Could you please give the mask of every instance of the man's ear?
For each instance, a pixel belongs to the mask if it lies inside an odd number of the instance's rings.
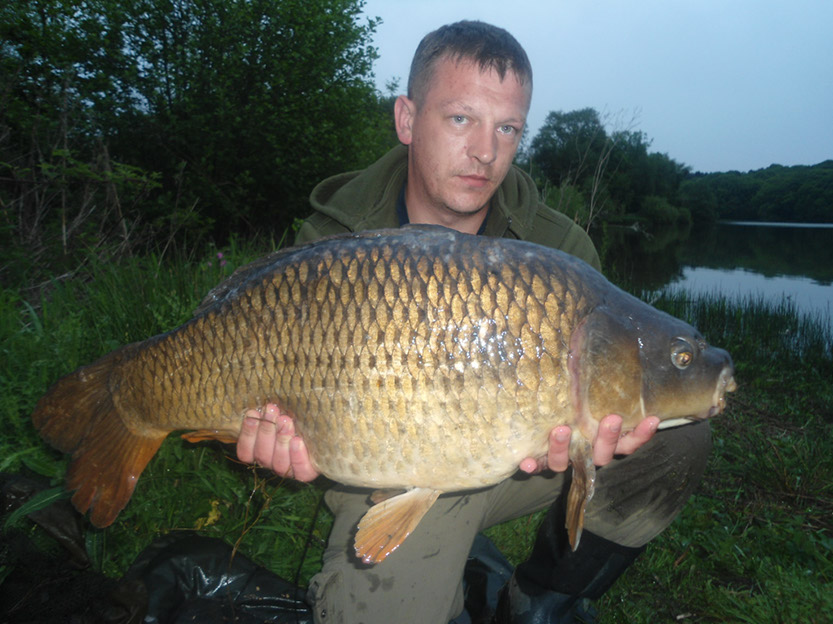
[[[416,113],[416,107],[415,103],[404,95],[400,95],[395,101],[394,110],[394,119],[397,134],[400,142],[405,145],[409,145],[412,141],[412,126]]]

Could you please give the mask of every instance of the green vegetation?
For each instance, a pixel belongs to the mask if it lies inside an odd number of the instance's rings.
[[[740,390],[729,398],[729,409],[714,422],[715,448],[704,483],[681,517],[658,539],[602,602],[603,622],[715,622],[818,622],[833,609],[833,360],[830,327],[816,319],[800,317],[788,304],[773,308],[756,299],[733,304],[717,297],[690,301],[672,293],[654,304],[699,326],[712,342],[728,348],[736,360]],[[60,496],[67,458],[41,443],[28,418],[36,401],[57,377],[120,345],[164,331],[187,320],[203,294],[233,268],[273,247],[271,241],[256,245],[234,245],[203,257],[167,262],[153,256],[90,266],[88,273],[76,279],[53,282],[45,295],[29,303],[14,289],[0,292],[0,472],[35,472],[51,479],[48,497]],[[325,512],[314,515],[324,485],[301,485],[261,474],[234,461],[233,449],[213,444],[192,445],[171,436],[143,475],[132,499],[113,526],[104,530],[86,529],[87,548],[97,568],[118,578],[139,552],[157,536],[171,532],[193,531],[225,540],[277,574],[305,583],[318,568],[331,517]],[[522,558],[531,545],[538,517],[533,516],[491,529],[489,533],[514,562]],[[59,549],[19,512],[1,519],[4,535],[19,531],[51,550]],[[43,504],[36,499],[27,512]],[[0,579],[10,571],[0,567]]]
[[[64,495],[62,483],[68,459],[41,443],[28,418],[36,401],[58,377],[119,346],[165,331],[186,321],[202,296],[233,268],[281,244],[273,239],[308,212],[306,199],[313,185],[328,175],[365,166],[392,145],[390,94],[378,94],[372,82],[374,20],[361,21],[362,0],[256,0],[244,3],[182,0],[23,1],[0,3],[0,371],[0,471],[45,475],[51,487],[24,507],[0,517],[1,536],[24,535],[51,552],[61,552],[25,515]],[[715,449],[710,470],[696,498],[603,601],[604,622],[821,622],[833,609],[833,438],[833,361],[830,325],[755,301],[689,300],[671,295],[656,304],[691,321],[735,356],[741,388],[714,426]],[[774,167],[747,174],[695,174],[665,154],[651,153],[645,134],[585,110],[552,113],[519,161],[536,179],[548,203],[586,225],[631,222],[672,224],[675,232],[718,218],[831,221],[831,161],[812,167]],[[315,514],[323,487],[284,482],[233,462],[233,450],[213,444],[190,445],[172,436],[146,470],[129,505],[111,528],[86,531],[86,547],[96,569],[117,578],[152,539],[167,532],[194,531],[226,540],[279,575],[305,583],[318,567],[330,517]],[[538,518],[531,516],[489,531],[513,561],[525,556]],[[666,241],[656,234],[645,242],[658,254]],[[0,584],[10,570],[0,557]],[[613,253],[605,243],[601,250],[607,262]]]
[[[780,623],[827,622],[833,610],[833,351],[833,334],[828,321],[800,316],[789,303],[773,307],[758,299],[731,303],[717,296],[691,300],[673,292],[654,302],[656,306],[697,325],[714,344],[725,346],[734,356],[740,389],[729,397],[729,409],[713,421],[714,448],[704,482],[678,519],[660,536],[600,602],[601,623],[711,622]],[[489,531],[493,538],[516,564],[531,547],[539,517],[531,516]]]
[[[774,164],[765,169],[743,173],[735,171],[724,173],[692,173],[689,167],[664,154],[649,151],[651,141],[644,133],[630,128],[622,129],[621,121],[600,115],[594,108],[566,112],[550,112],[544,124],[519,159],[536,179],[547,203],[588,227],[603,222],[627,223],[638,220],[643,226],[688,225],[708,225],[717,219],[833,223],[833,160],[810,166],[786,167]]]
[[[734,220],[833,223],[833,159],[811,166],[797,166],[787,167],[775,164],[764,169],[743,173],[735,171],[722,173],[698,174],[691,176],[681,185],[680,194],[693,207],[704,214],[709,214],[716,218]]]
[[[621,125],[616,119],[604,118],[593,108],[567,112],[550,112],[543,126],[520,159],[536,179],[547,203],[588,228],[600,221],[630,222],[636,220],[649,224],[683,224],[692,222],[692,213],[685,199],[678,197],[679,186],[689,172],[689,168],[662,153],[649,153],[650,141],[643,132],[615,127]]]
[[[160,253],[176,248],[203,251],[212,244],[225,245],[231,234],[276,236],[308,212],[307,198],[314,185],[326,176],[367,166],[397,141],[392,128],[392,94],[399,90],[395,80],[384,95],[374,87],[372,69],[377,53],[370,43],[379,20],[362,18],[363,0],[260,0],[234,4],[219,0],[140,0],[118,1],[24,0],[0,4],[0,246],[4,251],[0,283],[10,286],[25,278],[32,285],[76,270],[89,259],[88,250],[104,261],[150,250]],[[748,174],[695,174],[668,155],[649,151],[651,140],[629,120],[588,109],[552,112],[517,161],[535,177],[546,201],[588,227],[610,222],[684,226],[725,218],[831,221],[831,161],[811,167],[773,167]]]
[[[174,243],[192,250],[197,243],[226,243],[230,232],[277,235],[308,212],[307,196],[314,185],[327,176],[368,165],[394,142],[389,99],[377,93],[371,77],[376,51],[369,43],[378,21],[361,17],[361,0],[259,0],[229,3],[223,0],[105,0],[99,1],[23,0],[0,4],[0,249],[17,251],[4,259],[0,277],[6,285],[25,272],[38,282],[48,277],[42,262],[70,272],[86,257],[84,250],[92,246],[101,258],[119,257],[141,248],[165,249]]]
[[[81,278],[52,283],[48,293],[31,304],[22,299],[18,291],[0,290],[0,420],[5,424],[0,432],[0,472],[35,473],[49,478],[54,486],[50,493],[60,492],[68,459],[40,441],[28,418],[37,400],[57,378],[123,344],[146,338],[186,322],[205,293],[236,267],[275,247],[266,242],[241,248],[235,245],[200,259],[182,259],[174,265],[152,256],[127,260],[120,265],[98,264]],[[215,444],[191,445],[172,435],[140,479],[131,503],[110,529],[87,531],[87,551],[102,572],[118,578],[141,550],[162,533],[190,530],[225,539],[287,578],[293,578],[307,540],[319,490],[294,483],[282,483],[272,475],[260,475],[226,457],[234,457],[233,449]],[[34,525],[17,513],[13,519],[6,515],[0,522],[2,531],[18,529],[29,535],[38,535]],[[327,537],[326,517],[315,532],[314,545]],[[311,556],[302,572],[305,580],[320,562]],[[0,565],[0,580],[5,576]]]

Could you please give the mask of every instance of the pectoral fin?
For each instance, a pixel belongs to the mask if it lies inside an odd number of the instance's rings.
[[[423,488],[414,488],[396,496],[387,499],[373,506],[360,520],[354,543],[357,556],[365,563],[377,563],[382,561],[396,549],[407,538],[436,500],[440,492],[436,490]]]
[[[566,526],[571,547],[574,552],[578,547],[584,523],[584,518],[586,506],[593,496],[596,473],[592,455],[593,451],[592,446],[588,440],[579,434],[574,434],[570,442],[569,453],[572,464],[572,481],[568,496],[566,516]]]

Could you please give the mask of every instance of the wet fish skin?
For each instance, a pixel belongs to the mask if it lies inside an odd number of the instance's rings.
[[[66,485],[76,491],[72,502],[99,526],[109,525],[127,502],[143,468],[170,431],[194,429],[187,439],[237,439],[245,410],[273,401],[292,414],[318,471],[339,482],[370,488],[408,488],[406,493],[374,506],[360,524],[356,552],[369,563],[383,560],[412,531],[439,493],[495,484],[515,472],[522,458],[546,454],[548,432],[559,423],[573,427],[572,460],[585,467],[600,418],[610,413],[622,414],[626,431],[648,414],[665,419],[710,417],[723,409],[725,392],[734,389],[733,367],[727,352],[709,346],[694,329],[624,293],[583,262],[560,252],[528,243],[466,235],[442,228],[422,226],[338,237],[274,253],[241,270],[210,293],[191,321],[172,331],[120,349],[60,380],[37,405],[32,420],[49,443],[74,455]],[[592,494],[592,460],[585,478],[576,479],[571,534],[577,544],[585,503]]]

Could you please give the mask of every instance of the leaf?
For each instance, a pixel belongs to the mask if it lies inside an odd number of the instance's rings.
[[[91,567],[95,570],[101,572],[103,567],[105,547],[105,531],[99,530],[90,530],[86,532],[85,539],[86,550],[90,559]]]
[[[29,449],[36,452],[32,455],[25,453],[21,454],[21,461],[27,468],[39,475],[50,478],[56,478],[62,476],[64,472],[64,463],[47,456],[43,453],[43,449],[39,448]]]
[[[62,486],[55,487],[38,493],[16,510],[9,515],[4,524],[4,529],[8,529],[14,525],[22,517],[41,510],[56,502],[69,498],[71,494]]]

